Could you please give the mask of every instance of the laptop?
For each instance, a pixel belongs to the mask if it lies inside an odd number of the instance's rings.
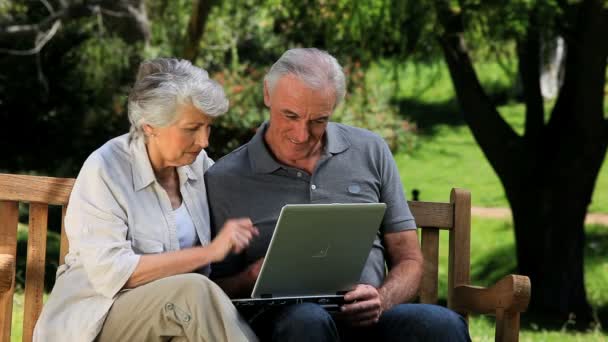
[[[331,311],[339,310],[339,306],[344,303],[343,296],[357,285],[385,212],[386,203],[349,203],[347,204],[294,204],[286,205],[282,208],[261,269],[250,298],[232,299],[233,304],[240,309],[249,307],[272,306],[308,302],[316,303]]]

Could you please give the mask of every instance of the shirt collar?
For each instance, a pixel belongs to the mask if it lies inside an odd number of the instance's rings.
[[[249,143],[247,147],[252,170],[257,173],[271,173],[284,166],[276,160],[265,143],[264,135],[268,126],[268,121],[265,121],[258,129],[256,133]],[[325,135],[326,141],[325,151],[326,151],[333,155],[340,153],[346,150],[350,147],[350,142],[348,139],[339,128],[337,124],[330,122],[327,127]]]
[[[136,192],[148,186],[156,181],[154,173],[147,153],[147,149],[144,142],[144,138],[135,138],[130,141],[130,146],[133,164],[132,169],[132,173],[134,188]],[[196,180],[198,179],[190,165],[185,165],[177,168],[178,175],[181,186],[188,180]]]

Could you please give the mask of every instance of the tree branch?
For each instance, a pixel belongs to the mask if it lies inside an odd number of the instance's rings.
[[[483,89],[476,74],[469,56],[462,33],[463,29],[460,14],[452,12],[447,1],[436,0],[435,4],[443,31],[438,38],[444,54],[463,115],[474,136],[487,158],[499,175],[504,176],[506,171],[510,169],[511,164],[518,154],[520,146],[520,139],[513,129],[502,118]]]
[[[608,44],[605,44],[605,38],[608,34],[608,9],[603,4],[604,0],[585,0],[577,9],[577,18],[573,33],[572,39],[567,39],[568,53],[566,57],[566,62],[564,82],[549,123],[549,128],[566,125],[574,129],[582,130],[584,135],[598,137],[598,132],[604,120],[603,102],[605,97],[606,71],[608,56]]]
[[[27,50],[19,50],[0,48],[0,53],[4,53],[13,55],[24,56],[38,54],[41,50],[53,37],[57,32],[61,26],[61,20],[55,21],[50,30],[44,34],[40,36],[39,40],[37,37],[34,48]]]
[[[35,47],[27,50],[21,50],[5,48],[0,49],[0,53],[8,53],[18,55],[31,55],[39,52],[40,50],[57,32],[58,27],[56,25],[68,20],[81,18],[101,13],[106,16],[115,18],[126,24],[126,28],[119,32],[122,37],[132,37],[131,41],[139,39],[147,42],[149,35],[149,26],[143,4],[143,0],[129,0],[115,1],[90,0],[76,3],[65,3],[61,2],[61,8],[57,10],[47,6],[52,13],[37,24],[15,25],[0,27],[0,42],[13,42],[31,39],[35,41]],[[109,26],[113,29],[116,29],[113,24]]]
[[[521,40],[517,40],[517,52],[519,63],[519,72],[522,82],[524,99],[526,106],[525,136],[534,140],[540,136],[544,123],[544,107],[540,84],[540,58],[541,54],[540,47],[540,32],[538,26],[538,13],[535,8],[529,15],[529,25],[525,37]]]
[[[193,10],[189,21],[187,35],[185,42],[183,53],[184,58],[194,62],[198,55],[199,50],[199,46],[209,14],[213,5],[215,4],[215,0],[195,0],[193,3]]]

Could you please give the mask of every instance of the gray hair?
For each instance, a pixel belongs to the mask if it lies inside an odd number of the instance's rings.
[[[189,61],[172,58],[158,58],[145,61],[140,64],[135,83],[128,96],[128,114],[131,125],[130,132],[130,139],[138,138],[143,136],[143,125],[147,124],[157,127],[165,127],[171,125],[177,118],[177,109],[179,105],[191,104],[208,116],[217,117],[228,111],[229,102],[220,84],[209,78],[207,71],[192,65]]]
[[[273,91],[277,81],[282,77],[288,74],[294,75],[311,87],[315,89],[321,89],[329,85],[331,85],[335,91],[336,97],[335,107],[343,100],[346,92],[346,85],[345,76],[341,66],[335,58],[325,51],[314,48],[295,48],[287,51],[276,61],[267,74],[264,79],[267,84],[270,94]]]

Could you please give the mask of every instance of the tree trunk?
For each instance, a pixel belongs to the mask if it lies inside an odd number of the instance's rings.
[[[215,0],[195,0],[193,3],[193,7],[188,26],[187,35],[184,46],[183,54],[183,58],[187,59],[194,63],[198,55],[200,42],[203,35],[206,23],[211,9],[215,2]]]
[[[585,243],[584,220],[600,168],[605,157],[608,140],[608,125],[604,119],[603,106],[606,65],[608,47],[600,41],[608,32],[608,10],[604,9],[600,0],[586,0],[578,9],[578,22],[566,40],[568,47],[564,83],[548,124],[544,124],[544,112],[539,82],[537,20],[535,11],[531,12],[528,36],[517,44],[523,82],[526,107],[526,133],[522,136],[515,134],[502,119],[484,91],[473,68],[464,40],[461,13],[451,11],[448,0],[436,0],[437,11],[444,30],[439,38],[463,115],[475,138],[503,184],[513,213],[519,271],[531,278],[532,290],[530,310],[564,319],[574,312],[578,324],[585,327],[592,317],[584,286],[584,249]]]

